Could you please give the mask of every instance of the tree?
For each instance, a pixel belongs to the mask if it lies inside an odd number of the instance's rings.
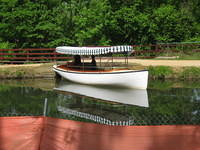
[[[153,34],[154,32],[154,37],[157,42],[180,42],[185,40],[191,37],[191,33],[193,32],[193,22],[192,18],[188,17],[176,10],[174,6],[168,5],[163,5],[157,9],[154,10],[151,19],[151,29]]]
[[[111,37],[114,43],[121,44],[133,44],[148,43],[149,24],[148,17],[149,19],[149,15],[144,13],[139,12],[136,6],[132,5],[131,7],[124,7],[114,13],[114,16],[115,22],[113,25],[113,30],[114,35],[116,34],[116,36]]]
[[[105,35],[106,26],[108,25],[108,21],[110,16],[110,11],[109,13],[110,8],[106,0],[91,0],[89,4],[89,7],[84,7],[80,10],[78,15],[76,16],[75,17],[75,39],[77,44],[82,46],[85,45],[107,45],[111,42],[110,41]]]
[[[51,42],[57,39],[62,37],[62,30],[59,25],[56,24],[55,20],[57,13],[58,12],[57,7],[49,7],[49,2],[47,6],[45,3],[33,2],[29,0],[25,1],[21,1],[13,0],[9,1],[5,0],[1,2],[0,7],[1,8],[0,12],[0,16],[1,20],[0,27],[1,33],[0,31],[0,36],[3,41],[7,41],[16,45],[16,47],[22,47],[20,48],[31,47],[48,47],[54,46],[56,45]]]

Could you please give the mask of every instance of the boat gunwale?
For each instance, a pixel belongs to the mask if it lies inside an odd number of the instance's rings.
[[[121,74],[128,73],[141,72],[145,72],[147,71],[148,73],[148,70],[134,70],[124,69],[120,69],[104,70],[74,70],[68,67],[63,68],[59,68],[59,65],[55,65],[54,64],[53,69],[63,72],[71,73],[80,74]],[[61,64],[60,66],[62,66]]]

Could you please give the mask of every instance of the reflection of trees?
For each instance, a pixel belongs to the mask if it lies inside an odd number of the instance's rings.
[[[45,97],[52,97],[50,96],[54,94],[51,92],[45,92],[39,89],[28,87],[15,87],[3,85],[5,86],[7,90],[1,90],[0,95],[1,102],[0,105],[0,114],[5,116],[8,115],[41,115],[43,110],[43,104]]]
[[[175,89],[171,88],[173,89],[163,90],[165,91],[159,90],[150,90],[149,94],[149,98],[150,108],[144,109],[145,110],[132,111],[132,114],[134,114],[136,119],[136,124],[156,124],[199,124],[200,122],[200,117],[199,113],[200,109],[200,100],[199,102],[200,89],[188,89],[184,88],[180,89]]]
[[[69,115],[64,115],[58,111],[57,107],[58,105],[67,108],[81,112],[99,116],[101,117],[105,117],[110,120],[115,121],[123,121],[135,119],[134,120],[135,125],[147,125],[170,124],[200,124],[200,89],[196,88],[179,88],[157,89],[152,89],[148,91],[148,94],[150,107],[146,108],[135,106],[112,103],[104,102],[106,101],[95,100],[91,98],[81,96],[73,95],[69,93],[65,95],[61,93],[57,93],[54,91],[44,91],[40,89],[36,88],[28,87],[14,87],[10,85],[0,84],[0,116],[15,115],[42,115],[44,99],[48,97],[48,116],[82,121],[90,121],[86,119],[75,116]]]

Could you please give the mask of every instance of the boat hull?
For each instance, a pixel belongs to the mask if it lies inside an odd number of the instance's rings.
[[[94,72],[80,71],[75,71],[59,68],[59,66],[55,65],[54,64],[53,69],[54,71],[64,78],[71,81],[84,84],[99,85],[106,85],[121,86],[131,88],[141,89],[145,89],[147,88],[148,80],[148,70],[124,70],[108,72],[103,72],[99,71]]]

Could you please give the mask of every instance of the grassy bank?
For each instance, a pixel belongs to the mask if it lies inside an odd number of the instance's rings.
[[[54,78],[54,73],[52,70],[53,63],[49,63],[47,64],[41,64],[21,65],[11,65],[1,66],[0,69],[0,79],[15,79],[34,78]],[[149,78],[152,79],[170,79],[187,80],[191,80],[200,79],[200,67],[179,67],[159,66],[150,66],[146,68],[149,70]],[[141,66],[134,66],[130,68],[135,68],[137,69],[142,67],[143,68],[145,67]]]
[[[154,79],[172,79],[187,80],[191,80],[200,79],[200,67],[182,67],[176,68],[178,67],[161,66],[150,66],[149,68],[148,66],[149,74],[149,78]]]
[[[51,63],[47,64],[36,64],[18,65],[2,65],[0,68],[0,79],[16,79],[33,78],[53,78],[54,76],[54,72],[53,74],[52,68],[53,64]]]

